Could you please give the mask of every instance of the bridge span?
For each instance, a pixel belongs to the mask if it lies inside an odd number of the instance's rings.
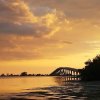
[[[50,76],[65,76],[69,77],[76,78],[80,76],[80,70],[75,68],[67,67],[60,67],[58,68],[51,73]]]

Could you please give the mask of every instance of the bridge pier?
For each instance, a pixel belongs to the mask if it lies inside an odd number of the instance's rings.
[[[67,80],[79,80],[79,77],[78,77],[80,74],[78,70],[78,69],[67,67],[61,67],[59,68],[58,68],[49,75],[52,76],[66,76]]]

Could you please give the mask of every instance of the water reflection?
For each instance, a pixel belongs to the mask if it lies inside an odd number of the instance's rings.
[[[59,91],[56,91],[63,95],[63,94],[67,94],[70,98],[71,96],[71,100],[73,99],[74,100],[79,100],[77,99],[82,100],[100,100],[100,81],[89,82],[85,82],[77,81],[77,80],[75,81],[71,80],[71,82],[68,78],[67,80],[67,77],[56,77],[55,79],[57,83],[58,81],[60,88],[61,86],[60,92],[58,87],[58,90],[57,88],[55,89]],[[81,79],[77,79],[79,80]]]
[[[79,82],[80,80],[80,78],[75,78],[63,76],[64,77],[54,77],[55,81],[60,85],[66,85],[66,83],[71,82],[69,83],[74,82]]]
[[[9,96],[4,98],[7,99],[8,100],[8,97],[11,100],[26,100],[24,99],[29,100],[100,100],[100,82],[84,82],[72,81],[68,81],[67,82],[66,77],[36,77],[32,78],[22,78],[20,82],[18,81],[20,79],[15,79],[17,80],[16,83],[17,85],[15,85],[20,91],[16,93],[13,92],[8,95]],[[20,83],[20,85],[19,87],[18,84]],[[23,85],[25,86],[21,87]],[[13,86],[12,86],[13,88],[15,87]],[[4,97],[0,96],[1,97],[3,98]],[[12,80],[11,78],[10,81]],[[1,81],[0,84],[1,86]],[[14,79],[13,80],[14,82]]]

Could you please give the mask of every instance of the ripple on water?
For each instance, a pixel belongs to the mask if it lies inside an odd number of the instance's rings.
[[[31,100],[76,100],[74,99],[78,100],[78,99],[82,100],[86,99],[85,95],[82,95],[85,93],[74,91],[72,90],[74,89],[71,89],[65,86],[63,86],[59,87],[61,86],[56,87],[58,86],[54,86],[52,87],[38,88],[36,90],[34,89],[32,90],[31,88],[31,92],[29,91],[21,93],[20,93],[14,97],[16,100],[20,98],[23,98],[27,100],[27,99],[29,100],[33,99]]]
[[[65,83],[61,84],[54,86],[54,85],[52,86],[48,85],[50,86],[39,88],[40,87],[36,88],[32,87],[33,88],[24,89],[23,92],[18,93],[14,94],[9,95],[11,96],[6,97],[7,99],[5,100],[8,100],[9,97],[9,100],[100,100],[100,82],[63,82]],[[3,95],[1,96],[3,97]],[[5,99],[1,99],[3,100]]]

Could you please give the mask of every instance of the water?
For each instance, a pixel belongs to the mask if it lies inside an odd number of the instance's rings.
[[[100,82],[89,82],[67,81],[66,82],[65,77],[15,77],[11,78],[0,78],[0,100],[100,100]]]

